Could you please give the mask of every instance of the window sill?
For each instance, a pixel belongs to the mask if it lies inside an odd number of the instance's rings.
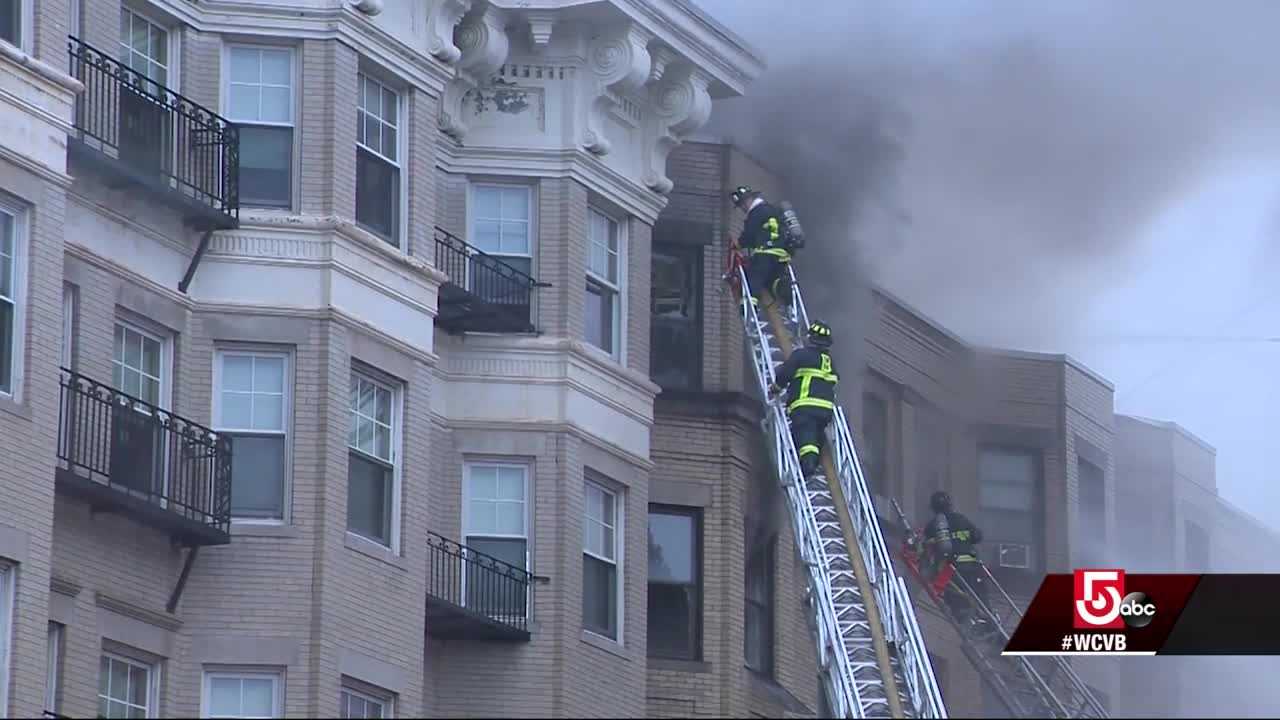
[[[616,641],[584,629],[581,634],[582,641],[587,644],[614,655],[628,661],[631,659],[626,653],[625,646]]]
[[[19,402],[9,395],[0,395],[0,411],[2,411],[28,421],[32,420],[31,407],[28,403]]]
[[[232,535],[242,537],[287,538],[295,538],[299,536],[299,529],[295,526],[278,522],[274,523],[264,522],[238,521],[233,519],[231,528]]]
[[[345,535],[344,546],[355,552],[390,565],[402,571],[408,571],[407,564],[404,559],[389,548],[355,534],[348,531]]]
[[[711,673],[713,670],[711,662],[689,660],[685,660],[655,657],[649,656],[647,665],[650,670],[699,674]]]

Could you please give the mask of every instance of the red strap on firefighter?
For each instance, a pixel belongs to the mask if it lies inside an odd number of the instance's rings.
[[[721,279],[728,283],[736,299],[740,299],[741,295],[741,276],[739,269],[743,264],[743,259],[736,241],[731,240],[729,244],[726,260],[726,270]]]

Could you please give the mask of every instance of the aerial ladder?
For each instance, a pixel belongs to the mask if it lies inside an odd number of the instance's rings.
[[[1025,656],[1006,656],[1002,653],[1023,615],[1017,604],[983,564],[981,568],[988,586],[987,603],[982,601],[972,587],[950,562],[944,565],[932,579],[927,579],[920,569],[922,537],[913,528],[895,499],[892,504],[904,531],[901,555],[906,565],[960,637],[963,651],[982,678],[1014,718],[1108,718],[1107,712],[1064,657],[1058,656],[1031,657]],[[944,596],[954,592],[975,614],[970,618],[958,617]]]
[[[782,400],[769,401],[762,424],[769,442],[771,458],[785,494],[798,550],[807,569],[810,622],[817,645],[819,670],[830,709],[838,718],[946,718],[946,712],[904,579],[897,574],[876,517],[843,409],[838,405],[828,429],[821,472],[808,479],[803,476]],[[745,271],[736,248],[731,248],[727,279],[737,293],[760,396],[767,397],[776,366],[784,362],[810,323],[793,269],[788,266],[791,299],[783,309],[765,292],[758,312],[750,297]]]

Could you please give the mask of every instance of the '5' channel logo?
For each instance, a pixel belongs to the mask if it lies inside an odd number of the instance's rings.
[[[1148,625],[1153,619],[1156,609],[1154,603],[1142,592],[1125,593],[1125,570],[1085,570],[1077,569],[1074,573],[1074,611],[1073,624],[1075,629],[1122,629],[1126,626],[1138,628]]]

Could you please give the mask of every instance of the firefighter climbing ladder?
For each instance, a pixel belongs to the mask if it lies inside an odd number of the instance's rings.
[[[786,496],[797,546],[808,571],[808,597],[824,689],[834,716],[842,718],[946,718],[946,713],[904,580],[896,574],[870,500],[843,410],[839,405],[828,431],[827,449],[823,452],[823,472],[808,480],[803,477],[782,402],[769,403],[763,425],[770,442],[770,453]],[[762,303],[765,318],[761,318],[746,291],[738,295],[756,377],[762,396],[774,379],[774,368],[790,354],[795,340],[809,324],[794,272],[789,269],[793,300],[782,314],[767,296]],[[729,272],[741,289],[747,286],[742,265],[735,263]]]
[[[1001,654],[1022,616],[1018,606],[984,566],[985,580],[989,585],[988,604],[980,601],[968,583],[958,574],[952,575],[950,592],[960,592],[986,622],[979,626],[959,621],[933,587],[920,576],[910,523],[895,500],[893,506],[906,532],[903,555],[907,564],[962,639],[962,648],[972,664],[1014,717],[1025,718],[1108,718],[1105,710],[1064,658],[1057,656],[1040,657],[1006,656]]]

